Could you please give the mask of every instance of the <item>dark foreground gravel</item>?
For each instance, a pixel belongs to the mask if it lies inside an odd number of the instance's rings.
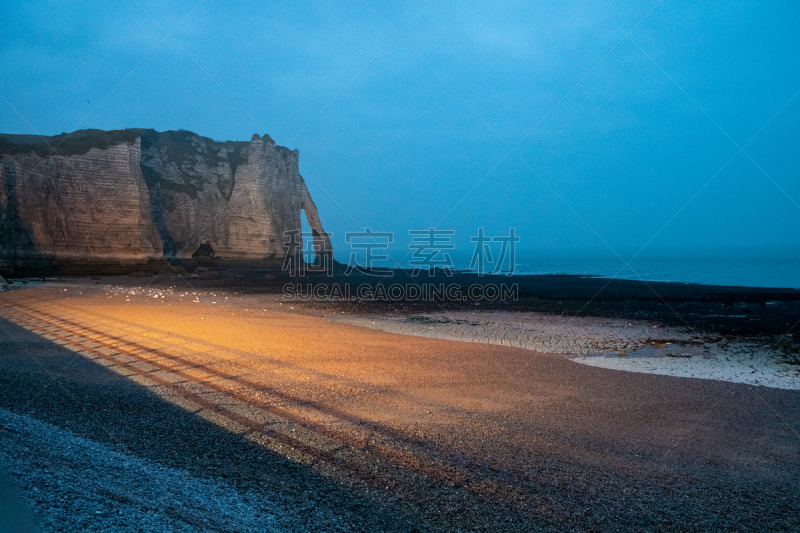
[[[0,467],[10,473],[44,531],[156,531],[416,531],[412,518],[317,475],[310,469],[276,454],[169,403],[132,382],[0,318]]]

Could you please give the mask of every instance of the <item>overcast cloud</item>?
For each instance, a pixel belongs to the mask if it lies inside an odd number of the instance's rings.
[[[3,38],[0,45],[0,132],[51,135],[80,128],[152,127],[158,130],[187,129],[218,140],[248,140],[253,133],[268,133],[280,144],[300,149],[302,172],[338,251],[343,249],[344,233],[366,227],[405,234],[411,229],[454,229],[464,245],[480,226],[495,234],[515,226],[526,250],[587,248],[632,254],[647,244],[648,251],[718,247],[741,251],[768,245],[790,253],[800,247],[800,3],[793,1],[598,1],[469,3],[445,1],[299,3],[131,0],[116,2],[2,2]]]

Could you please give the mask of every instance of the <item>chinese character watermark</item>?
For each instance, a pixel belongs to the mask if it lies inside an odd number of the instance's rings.
[[[328,248],[329,238],[321,239],[318,231],[304,232],[297,230],[284,231],[284,241],[283,246],[285,253],[282,270],[289,273],[291,277],[301,277],[308,273],[325,273],[328,277],[333,276],[333,250]],[[314,261],[306,260],[313,253]]]
[[[431,227],[427,230],[410,230],[409,234],[412,238],[412,242],[408,248],[414,251],[408,265],[414,267],[412,277],[417,277],[423,268],[427,266],[428,276],[433,276],[437,267],[441,267],[447,276],[451,278],[454,265],[450,255],[442,250],[455,249],[455,244],[452,243],[452,238],[455,234],[455,230],[437,230]]]
[[[475,247],[473,253],[470,263],[469,270],[477,272],[478,276],[483,276],[486,272],[487,263],[494,265],[491,273],[496,274],[501,273],[503,264],[505,264],[505,257],[509,256],[508,267],[505,275],[510,276],[514,274],[516,263],[516,245],[521,239],[515,234],[515,228],[509,228],[509,236],[495,236],[489,237],[484,234],[484,228],[478,228],[478,235],[470,238],[470,241],[475,243]],[[490,242],[497,242],[501,243],[501,249],[496,261],[491,254]]]
[[[324,273],[333,277],[333,253],[328,247],[330,242],[327,233],[323,239],[315,230],[310,233],[296,230],[284,232],[284,251],[283,269],[293,277],[303,276],[307,273]],[[412,269],[411,277],[416,277],[426,269],[430,278],[440,271],[452,278],[455,266],[450,252],[456,248],[454,241],[455,230],[441,230],[431,227],[425,230],[410,230],[411,243],[407,246],[411,252],[408,264]],[[363,231],[345,233],[345,242],[350,248],[350,256],[344,275],[348,276],[355,272],[364,275],[384,278],[394,276],[396,271],[378,263],[389,261],[389,255],[385,252],[395,240],[393,232],[377,232],[365,227]],[[513,275],[516,267],[516,245],[521,240],[514,228],[509,228],[508,235],[486,235],[482,226],[470,240],[474,246],[468,269],[481,277],[487,273]],[[309,259],[313,254],[314,260]]]
[[[383,250],[388,249],[389,244],[394,242],[394,234],[391,232],[374,232],[369,228],[364,228],[363,232],[349,232],[345,233],[345,242],[350,244],[351,249],[357,250],[362,249],[365,251],[365,259],[363,267],[357,262],[357,251],[352,251],[350,257],[345,275],[349,275],[354,271],[370,276],[391,277],[394,275],[394,271],[386,268],[377,268],[374,263],[388,260],[388,255],[382,254],[376,254],[374,250]]]

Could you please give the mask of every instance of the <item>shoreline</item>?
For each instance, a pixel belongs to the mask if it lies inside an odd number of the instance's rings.
[[[401,317],[385,315],[347,316],[335,319],[340,322],[398,334],[457,341],[515,347],[541,353],[558,353],[580,364],[621,371],[724,381],[800,391],[800,357],[787,352],[787,347],[776,345],[774,339],[760,342],[730,340],[720,336],[700,334],[681,327],[657,327],[641,321],[579,317],[561,317],[532,313],[513,313],[504,311],[484,312],[451,312],[431,313]]]
[[[276,295],[286,301],[292,300],[304,306],[320,309],[337,307],[348,312],[383,313],[397,311],[406,314],[423,312],[462,311],[475,309],[628,319],[633,318],[664,325],[688,327],[702,332],[730,336],[756,337],[792,334],[796,337],[800,326],[800,290],[689,284],[677,282],[649,282],[571,275],[549,275],[481,276],[456,272],[450,278],[438,270],[434,276],[412,276],[409,270],[393,270],[387,278],[353,273],[348,276],[337,268],[331,276],[318,274],[294,277],[278,269],[260,268],[228,268],[210,263],[205,266],[196,266],[183,273],[166,270],[158,272],[139,272],[124,276],[106,276],[49,278],[46,284],[56,280],[60,282],[116,284],[127,286],[142,285],[156,287],[179,285],[201,290],[234,291],[256,295]],[[385,291],[394,284],[407,285],[457,286],[464,298],[432,297],[424,300],[380,298],[379,286]],[[466,298],[470,286],[484,287],[502,283],[514,286],[513,298]],[[25,280],[32,286],[40,284],[37,279],[11,278],[11,289],[19,288]],[[337,298],[333,286],[343,287],[352,295],[349,299]],[[301,295],[287,295],[287,286],[302,286]],[[356,298],[356,291],[361,286],[368,287],[364,293],[379,297]],[[324,297],[310,296],[308,290],[319,290]]]
[[[148,285],[138,285],[145,279],[115,277],[100,281],[89,278],[75,278],[45,283],[30,282],[26,287],[83,287],[134,300],[143,295],[163,298],[169,296],[222,306],[256,307],[267,301],[269,309],[330,317],[337,322],[411,336],[521,348],[533,352],[558,354],[580,364],[613,370],[688,378],[708,379],[791,390],[800,390],[800,343],[795,335],[742,334],[732,331],[715,331],[710,328],[695,328],[684,322],[664,321],[658,316],[646,316],[636,312],[608,313],[604,316],[581,316],[532,310],[529,306],[483,306],[445,305],[399,306],[390,302],[322,302],[286,301],[280,293],[255,290],[251,279],[237,290],[207,288],[188,291],[179,289],[179,285],[188,281],[179,276],[162,276]],[[723,306],[729,309],[728,320],[747,320],[749,308],[741,305]],[[777,305],[750,305],[757,311],[769,311]],[[622,310],[628,310],[629,302],[620,300]],[[194,279],[202,285],[210,280]],[[749,296],[762,296],[757,292],[750,292]],[[211,279],[215,286],[221,280]]]

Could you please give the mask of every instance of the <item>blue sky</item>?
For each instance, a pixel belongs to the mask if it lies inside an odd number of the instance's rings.
[[[448,1],[252,2],[127,0],[116,2],[3,2],[0,11],[4,24],[0,53],[0,132],[54,134],[81,128],[151,127],[158,130],[187,129],[218,140],[248,140],[253,133],[268,133],[280,144],[301,150],[301,170],[342,261],[345,232],[366,228],[397,232],[399,247],[406,246],[408,229],[455,229],[458,248],[470,254],[469,238],[480,226],[497,235],[516,227],[521,249],[538,252],[584,249],[628,257],[644,247],[645,253],[716,248],[745,252],[755,247],[772,247],[789,253],[800,249],[800,5],[794,1],[597,1],[464,3]]]

